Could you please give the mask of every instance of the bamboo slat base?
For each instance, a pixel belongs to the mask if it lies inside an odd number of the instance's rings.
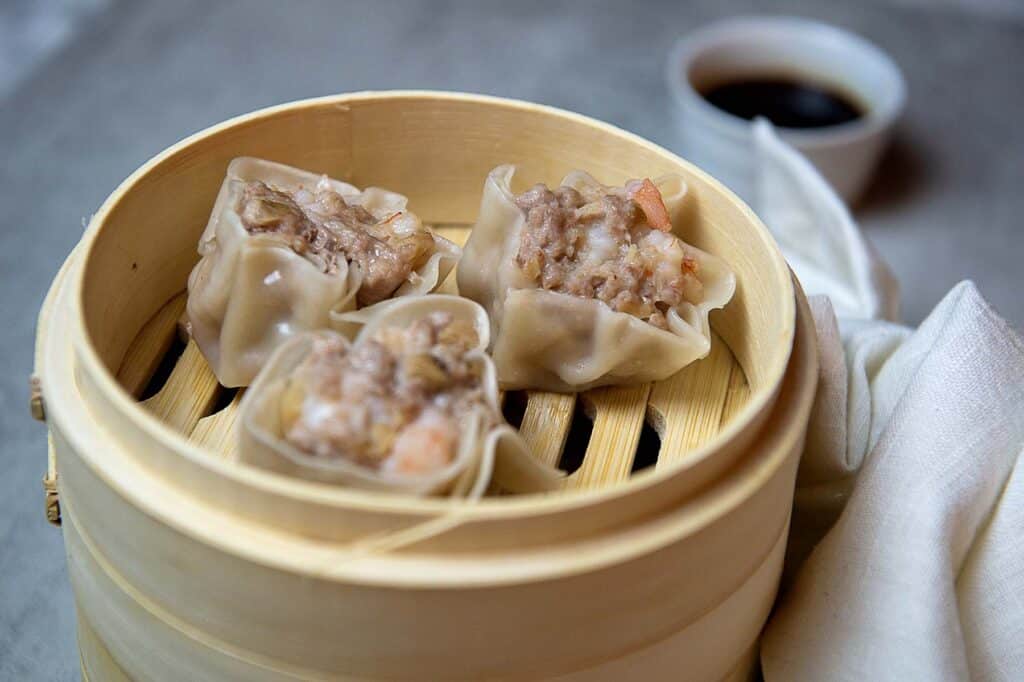
[[[724,342],[715,335],[710,356],[693,364],[667,380],[648,385],[599,388],[578,395],[528,391],[520,431],[537,458],[549,464],[560,465],[568,445],[584,454],[578,468],[566,480],[566,489],[592,488],[625,480],[642,465],[662,465],[679,460],[714,437],[745,404],[750,394],[742,371]],[[220,400],[228,390],[219,385],[194,341],[188,341],[160,389],[142,403],[148,410],[193,441],[226,458],[234,458],[236,444],[233,429],[242,390],[227,401]],[[125,389],[136,395],[146,387],[173,347],[186,296],[184,291],[162,307],[137,335],[117,375]],[[437,231],[461,245],[470,229],[463,226],[444,226]],[[657,432],[657,442],[640,442],[645,425]],[[573,421],[589,422],[588,434],[572,434]],[[455,294],[454,272],[441,289]],[[642,447],[657,447],[657,452],[639,452]]]

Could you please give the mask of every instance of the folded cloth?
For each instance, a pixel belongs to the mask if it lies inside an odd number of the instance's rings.
[[[898,295],[892,276],[858,230],[845,207],[807,160],[777,137],[768,124],[758,122],[755,135],[760,181],[755,208],[774,233],[811,299],[821,357],[818,393],[799,472],[783,593],[762,639],[761,660],[765,680],[1024,680],[1024,340],[990,308],[970,281],[955,286],[916,331],[894,323]]]
[[[779,138],[767,119],[758,119],[754,126],[755,151],[757,163],[755,209],[772,231],[784,254],[807,292],[828,296],[838,315],[843,318],[896,320],[898,316],[898,285],[889,268],[865,239],[842,201],[824,178],[805,157]]]

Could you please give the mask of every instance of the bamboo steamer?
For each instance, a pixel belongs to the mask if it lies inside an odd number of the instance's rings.
[[[133,174],[106,202],[52,287],[40,319],[37,364],[56,465],[69,568],[78,606],[84,674],[91,679],[622,679],[627,673],[649,679],[743,679],[755,655],[756,639],[774,597],[784,549],[795,471],[816,380],[813,334],[805,304],[767,232],[748,208],[704,173],[646,141],[590,119],[539,106],[476,96],[401,91],[328,97],[268,109],[216,126],[176,145]],[[487,498],[475,504],[362,493],[299,481],[245,467],[225,456],[232,403],[214,412],[216,390],[187,349],[162,391],[142,406],[131,395],[159,363],[198,239],[228,161],[238,155],[260,156],[330,174],[358,185],[376,184],[402,191],[425,222],[447,225],[472,223],[486,171],[502,162],[517,163],[523,177],[554,183],[570,167],[585,168],[607,183],[677,171],[692,188],[686,239],[726,259],[738,274],[736,299],[714,319],[716,354],[659,385],[597,390],[582,397],[594,421],[583,464],[562,492],[541,496]],[[521,427],[540,457],[557,462],[574,408],[572,397],[530,393]],[[646,418],[661,434],[656,466],[632,473]]]

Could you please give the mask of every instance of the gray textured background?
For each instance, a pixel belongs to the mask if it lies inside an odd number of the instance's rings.
[[[120,180],[153,154],[190,133],[228,117],[273,103],[348,90],[412,87],[474,91],[529,99],[589,114],[673,147],[669,102],[662,78],[665,55],[673,39],[711,18],[754,10],[793,13],[825,19],[863,33],[889,51],[905,70],[910,90],[909,108],[884,169],[856,216],[903,283],[905,317],[917,323],[956,281],[972,277],[995,306],[1018,327],[1024,324],[1024,264],[1024,132],[1021,125],[1024,4],[1015,0],[878,0],[874,2],[705,0],[632,3],[625,0],[567,4],[551,2],[221,2],[119,2],[115,0],[0,0],[0,271],[4,280],[0,300],[0,422],[2,429],[0,492],[0,680],[77,680],[73,606],[65,572],[60,532],[44,524],[40,479],[45,461],[44,428],[30,421],[26,407],[36,310],[61,261],[80,236],[83,222]]]

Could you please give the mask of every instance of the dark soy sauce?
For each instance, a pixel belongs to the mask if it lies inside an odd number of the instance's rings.
[[[854,121],[865,115],[857,104],[839,93],[819,86],[782,77],[757,77],[725,82],[701,89],[702,96],[714,106],[736,116],[750,120],[762,115],[777,126],[789,128],[817,128],[837,125]]]

